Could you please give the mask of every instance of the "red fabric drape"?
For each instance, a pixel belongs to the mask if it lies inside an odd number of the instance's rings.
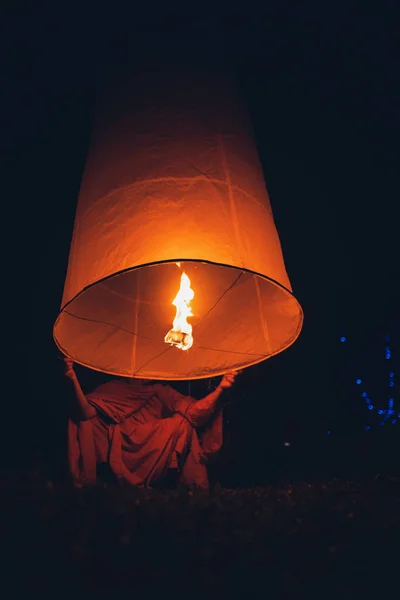
[[[204,426],[198,427],[199,415],[195,412],[196,400],[179,393],[169,386],[158,384],[151,385],[140,382],[127,383],[117,380],[101,386],[86,397],[98,414],[89,421],[75,421],[70,418],[68,431],[69,445],[69,465],[75,484],[80,486],[96,483],[96,464],[107,463],[117,478],[135,486],[150,487],[165,476],[169,468],[178,469],[185,484],[207,489],[208,481],[206,463],[220,450],[222,443],[222,410],[215,411]]]

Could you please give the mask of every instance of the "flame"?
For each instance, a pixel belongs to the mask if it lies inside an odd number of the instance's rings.
[[[187,322],[187,318],[194,315],[193,314],[190,307],[190,304],[195,295],[193,289],[191,289],[191,281],[185,272],[182,272],[179,291],[172,303],[176,308],[176,315],[173,323],[173,327],[167,334],[164,339],[165,342],[175,346],[183,350],[188,350],[193,344],[192,329],[192,325]]]

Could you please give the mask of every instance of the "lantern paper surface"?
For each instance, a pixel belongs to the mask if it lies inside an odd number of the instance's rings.
[[[184,75],[148,74],[114,91],[102,104],[96,114],[90,149],[80,191],[61,310],[54,327],[54,338],[59,348],[76,362],[91,368],[116,375],[173,380],[210,377],[254,364],[282,351],[293,343],[300,333],[303,317],[301,308],[291,290],[255,144],[246,112],[233,85],[219,75]],[[191,306],[194,344],[186,351],[165,343],[164,337],[171,328],[176,311],[172,303],[177,293],[182,272],[188,275],[195,294]]]

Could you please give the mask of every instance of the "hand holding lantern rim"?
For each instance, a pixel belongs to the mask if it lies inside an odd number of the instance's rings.
[[[222,390],[231,388],[237,376],[241,372],[237,371],[233,371],[225,374],[222,379],[218,386]],[[63,360],[65,364],[65,376],[69,379],[74,379],[76,376],[74,369],[74,361],[70,358],[64,355]]]
[[[72,359],[64,355],[63,359],[65,364],[65,376],[69,379],[73,379],[76,375],[74,369],[74,363]]]
[[[223,390],[231,388],[236,378],[239,373],[238,371],[233,371],[225,374],[220,382],[218,387]]]

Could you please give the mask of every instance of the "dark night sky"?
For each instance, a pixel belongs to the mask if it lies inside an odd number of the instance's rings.
[[[399,108],[398,47],[394,29],[399,14],[379,7],[379,14],[364,9],[324,7],[295,3],[250,14],[194,16],[130,14],[126,11],[103,14],[93,11],[68,12],[57,7],[37,9],[31,2],[3,11],[1,34],[5,64],[2,80],[4,132],[2,136],[3,164],[3,237],[6,241],[3,288],[7,291],[6,331],[10,338],[6,374],[22,387],[23,393],[13,392],[15,403],[8,403],[7,419],[19,427],[21,448],[50,447],[54,440],[37,443],[50,419],[59,422],[56,437],[62,433],[63,382],[52,339],[52,326],[60,304],[79,185],[85,161],[94,95],[94,74],[107,65],[129,63],[143,67],[147,61],[160,61],[170,47],[185,54],[186,42],[208,28],[209,40],[218,29],[228,61],[236,67],[251,114],[275,217],[292,286],[305,311],[305,328],[298,342],[284,354],[246,372],[237,393],[241,416],[253,425],[255,412],[266,437],[272,429],[287,433],[293,421],[306,433],[325,427],[347,413],[358,416],[355,398],[343,389],[338,340],[340,328],[344,326],[365,369],[372,373],[377,345],[388,330],[394,337],[398,321],[398,245],[397,236]],[[81,373],[84,380],[91,385],[90,373]]]

